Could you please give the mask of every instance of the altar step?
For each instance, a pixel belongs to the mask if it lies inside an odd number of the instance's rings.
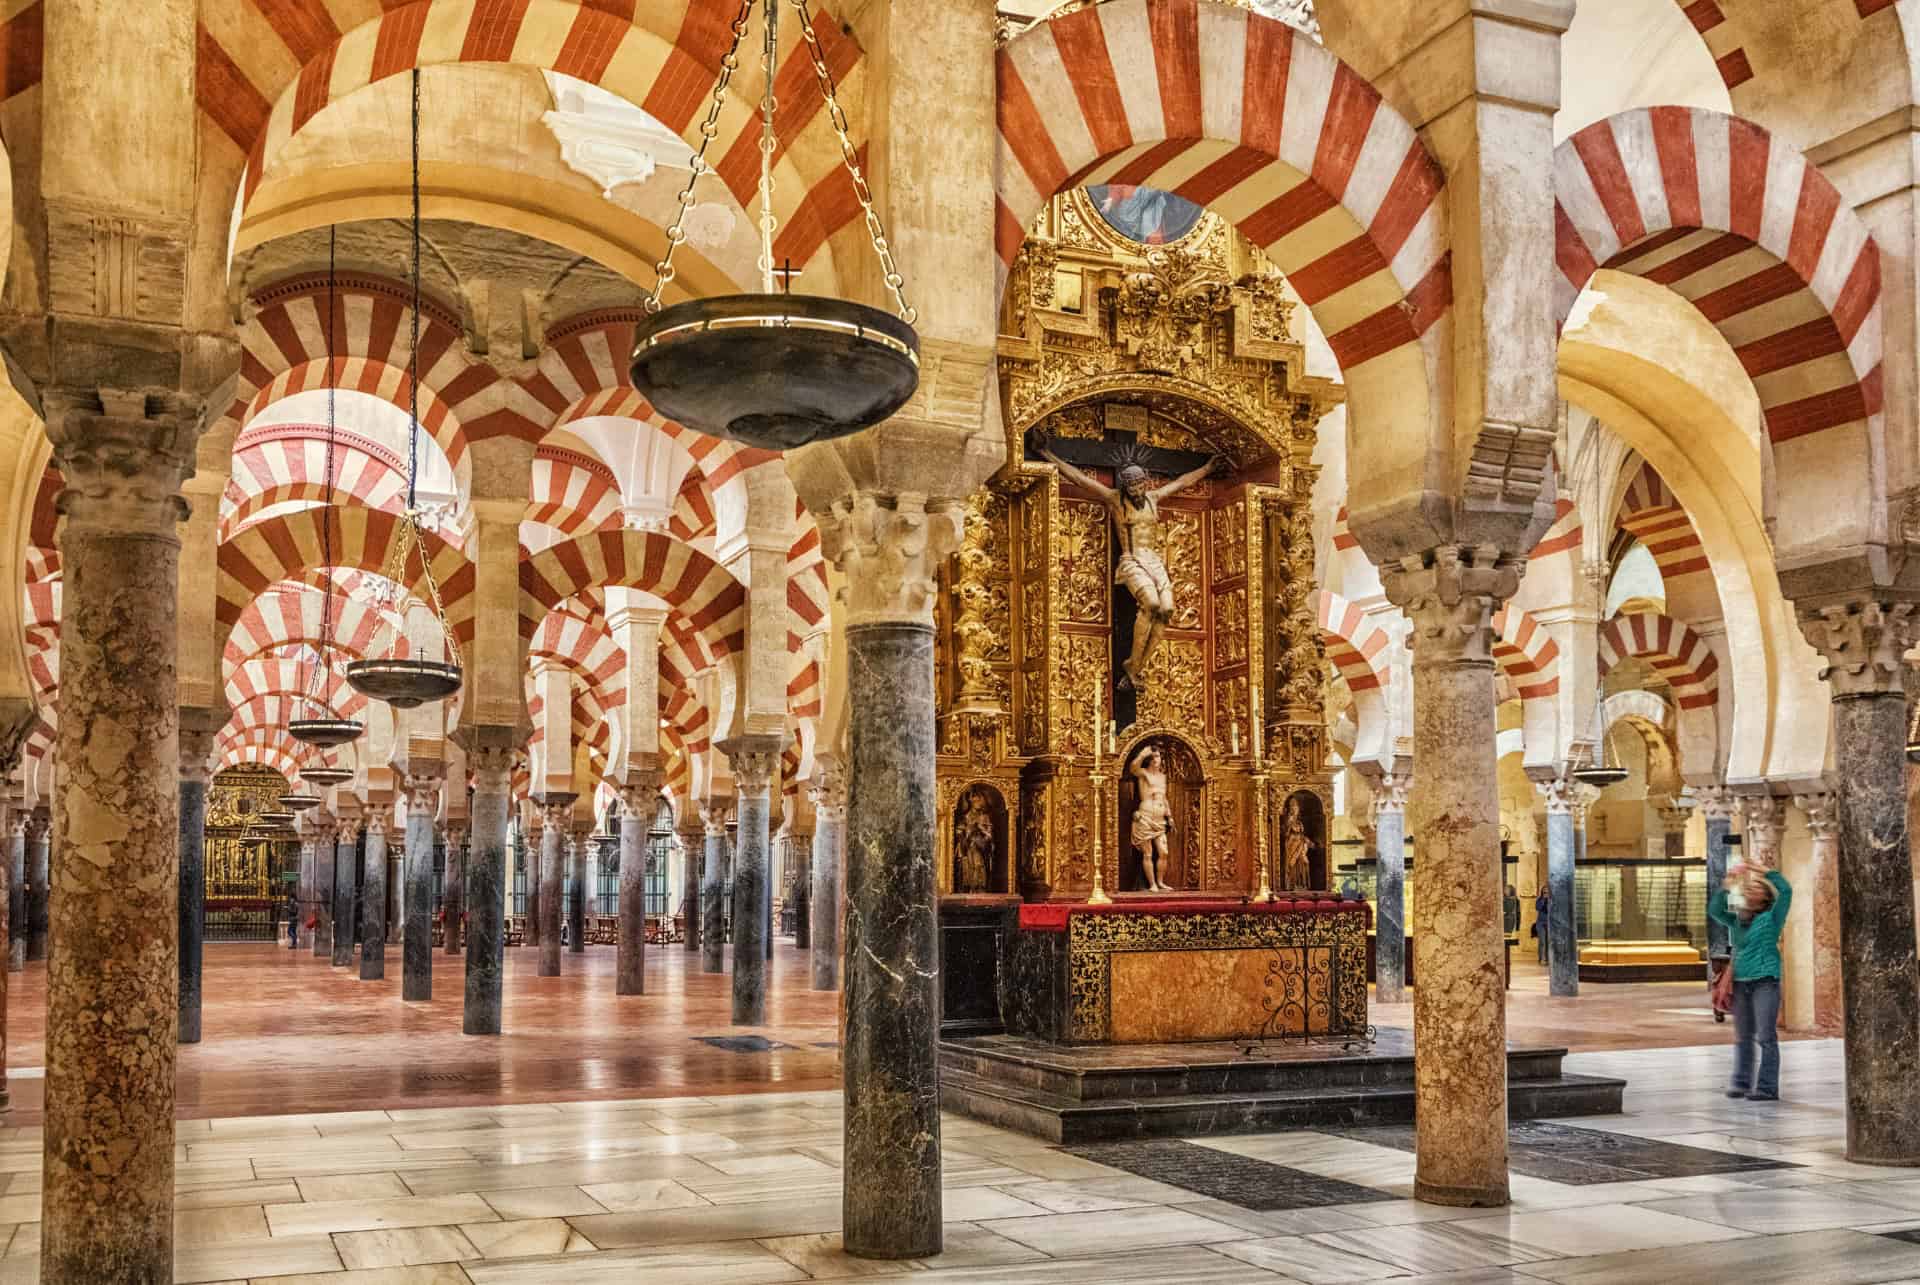
[[[1407,1122],[1414,1118],[1413,1058],[1396,1032],[1381,1032],[1388,1049],[1365,1051],[1277,1045],[1248,1056],[1233,1044],[1061,1047],[1006,1035],[941,1042],[942,1106],[956,1113],[1058,1143],[1149,1137],[1188,1137]],[[1513,1121],[1616,1113],[1621,1110],[1625,1081],[1563,1073],[1564,1049],[1528,1048],[1509,1051],[1509,1115]]]

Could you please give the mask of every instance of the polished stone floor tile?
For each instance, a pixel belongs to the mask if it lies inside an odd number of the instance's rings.
[[[474,1244],[456,1227],[434,1226],[337,1233],[333,1236],[336,1248],[348,1268],[398,1267],[455,1262],[482,1256]]]
[[[473,1285],[631,1285],[753,1285],[809,1279],[801,1269],[751,1240],[721,1243],[660,1246],[546,1259],[493,1260],[465,1265]]]
[[[1583,1208],[1521,1213],[1504,1213],[1448,1223],[1449,1228],[1553,1256],[1574,1257],[1739,1239],[1749,1234],[1738,1229],[1662,1212],[1644,1206],[1602,1205]]]
[[[987,1221],[983,1223],[989,1230],[1055,1257],[1121,1253],[1132,1250],[1177,1245],[1201,1245],[1245,1238],[1243,1230],[1178,1208],[1146,1207]]]
[[[1646,1285],[1650,1282],[1725,1281],[1748,1285],[1867,1285],[1920,1274],[1920,1246],[1849,1230],[1833,1229],[1814,1232],[1749,1237],[1737,1241],[1529,1263],[1528,1274],[1564,1285]]]
[[[1436,1273],[1512,1265],[1552,1257],[1549,1253],[1510,1242],[1474,1236],[1462,1230],[1456,1222],[1413,1223],[1369,1228],[1363,1231],[1342,1231],[1313,1234],[1307,1238],[1323,1246],[1395,1264],[1410,1273]]]
[[[498,1216],[477,1193],[436,1197],[381,1198],[267,1206],[266,1216],[275,1236],[282,1236],[489,1221]]]
[[[531,1188],[514,1188],[478,1193],[502,1220],[514,1220],[609,1212],[607,1208],[576,1185]]]
[[[598,1247],[584,1234],[561,1219],[549,1218],[490,1223],[468,1224],[459,1229],[476,1250],[478,1256],[488,1259],[501,1259],[591,1252]]]
[[[1092,1144],[1070,1148],[1073,1155],[1158,1181],[1163,1184],[1256,1210],[1314,1208],[1379,1200],[1381,1191],[1266,1161],[1172,1139],[1152,1139]]]
[[[1639,1208],[1679,1215],[1760,1233],[1780,1234],[1894,1221],[1909,1212],[1900,1206],[1853,1194],[1835,1194],[1835,1185],[1819,1187],[1753,1191],[1729,1195],[1710,1195],[1647,1203]]]

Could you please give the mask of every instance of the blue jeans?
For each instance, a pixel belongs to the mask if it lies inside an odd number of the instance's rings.
[[[1777,1026],[1780,1004],[1780,981],[1776,978],[1742,980],[1736,977],[1733,989],[1733,1010],[1735,1021],[1735,1065],[1730,1088],[1762,1097],[1777,1097],[1779,1086],[1779,1053]],[[1758,1070],[1756,1076],[1754,1063],[1756,1044],[1758,1048]]]

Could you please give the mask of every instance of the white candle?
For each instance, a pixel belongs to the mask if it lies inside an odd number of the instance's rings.
[[[1240,754],[1240,736],[1237,722],[1230,725],[1231,754],[1237,758]]]
[[[1099,720],[1099,708],[1097,704],[1093,708],[1091,753],[1097,762],[1101,752]]]
[[[1260,696],[1256,690],[1253,699],[1253,723],[1252,728],[1253,756],[1256,760],[1260,760],[1262,756],[1263,733]]]

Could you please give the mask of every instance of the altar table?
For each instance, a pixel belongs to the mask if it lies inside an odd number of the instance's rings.
[[[1103,907],[1076,902],[1023,904],[1001,987],[1002,1011],[1009,1031],[1063,1043],[1127,1044],[1365,1033],[1368,1013],[1366,952],[1371,911],[1365,902],[1299,894],[1266,903],[1234,899],[1165,897],[1123,898]]]

